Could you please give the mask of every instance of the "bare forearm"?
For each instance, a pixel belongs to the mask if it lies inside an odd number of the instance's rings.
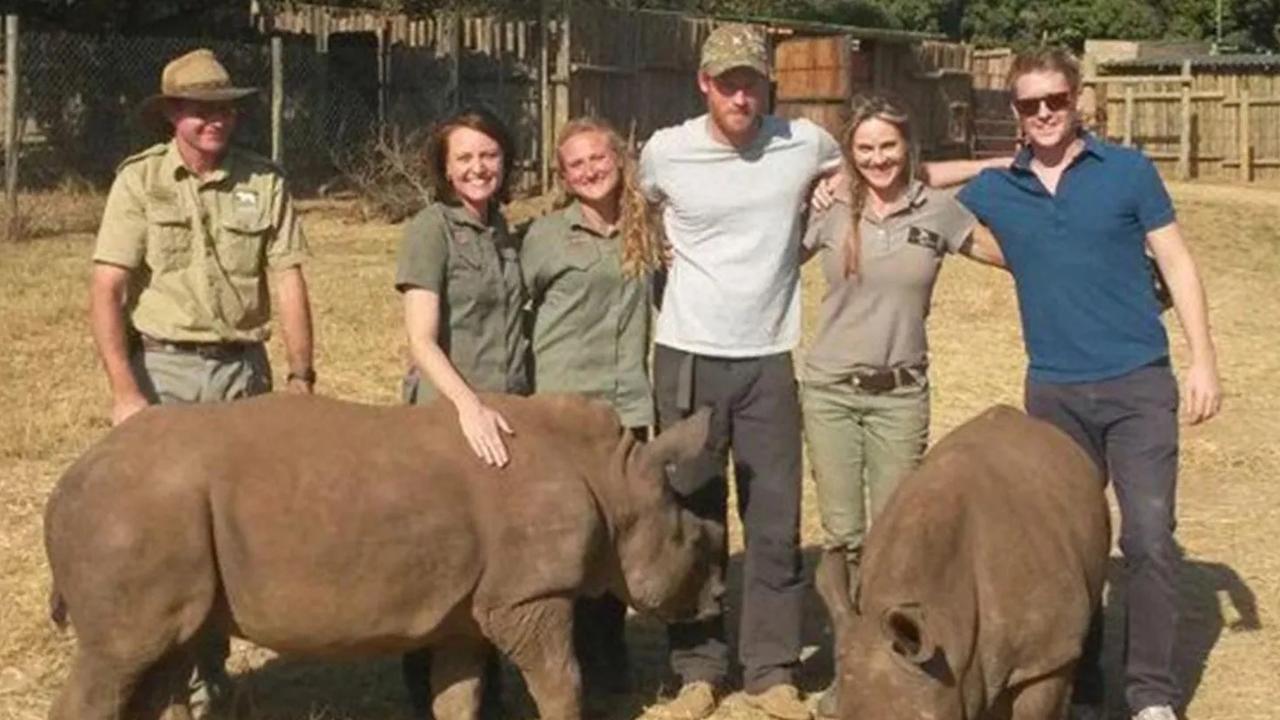
[[[123,283],[115,283],[96,274],[91,282],[89,314],[91,332],[107,377],[113,397],[117,400],[137,397],[142,394],[129,362],[129,351],[123,312],[125,289]]]
[[[426,338],[410,338],[410,351],[414,364],[432,384],[440,394],[446,398],[457,408],[480,402],[477,395],[470,387],[438,344]]]
[[[281,271],[277,274],[276,281],[280,311],[280,325],[289,367],[292,372],[302,373],[313,368],[314,353],[313,327],[307,287],[301,268],[293,267]]]
[[[1192,363],[1216,365],[1216,354],[1209,327],[1206,295],[1194,264],[1189,255],[1170,259],[1161,265],[1173,302],[1174,308],[1187,339]]]

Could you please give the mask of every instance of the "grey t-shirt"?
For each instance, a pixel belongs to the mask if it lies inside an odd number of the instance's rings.
[[[907,204],[882,220],[864,211],[860,224],[861,252],[857,276],[845,277],[843,267],[852,216],[850,206],[840,201],[812,223],[804,239],[805,247],[820,254],[827,288],[822,301],[817,335],[805,358],[804,378],[813,383],[844,381],[853,373],[922,365],[927,359],[926,321],[936,278],[945,253],[959,251],[976,224],[976,218],[949,193],[916,183],[908,189]]]
[[[663,204],[663,225],[674,254],[656,327],[656,342],[689,353],[725,357],[754,357],[789,351],[797,344],[800,334],[798,278],[801,205],[806,201],[813,180],[842,163],[838,145],[827,132],[809,121],[763,116],[760,132],[750,147],[740,150],[714,140],[707,129],[707,115],[656,132],[643,149],[640,166],[641,188],[650,201]]]

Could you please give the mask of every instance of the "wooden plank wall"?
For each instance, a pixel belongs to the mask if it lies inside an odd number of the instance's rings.
[[[968,157],[972,150],[972,81],[969,69],[969,48],[960,44],[928,42],[915,45],[875,42],[873,58],[873,86],[878,90],[891,92],[901,98],[910,108],[921,151],[926,158]]]
[[[643,140],[659,128],[678,123],[703,111],[703,103],[695,81],[701,44],[714,25],[710,20],[662,13],[631,12],[574,6],[570,19],[570,112],[572,116],[591,115],[610,120],[624,135]],[[557,118],[557,127],[568,118]]]
[[[1181,75],[1107,75],[1086,78],[1086,85],[1098,88],[1099,105],[1105,110],[1104,134],[1108,139],[1142,148],[1168,177],[1178,177],[1271,182],[1280,181],[1280,72],[1262,67],[1239,70],[1209,69],[1192,71],[1187,66]]]

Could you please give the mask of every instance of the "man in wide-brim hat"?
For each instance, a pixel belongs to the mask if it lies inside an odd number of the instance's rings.
[[[96,242],[91,282],[90,325],[112,392],[112,424],[119,424],[153,404],[234,400],[270,391],[273,379],[264,344],[270,332],[269,288],[274,291],[288,363],[288,390],[309,393],[314,383],[310,307],[302,266],[308,250],[280,169],[267,159],[230,145],[237,118],[236,102],[257,92],[254,88],[237,87],[211,51],[200,48],[171,61],[162,72],[160,93],[145,100],[139,109],[146,119],[167,121],[171,138],[123,161],[111,189]],[[207,716],[211,706],[230,696],[224,666],[229,644],[215,620],[197,642],[198,670],[193,682],[191,709],[196,718]],[[185,702],[184,688],[168,689],[177,702]]]

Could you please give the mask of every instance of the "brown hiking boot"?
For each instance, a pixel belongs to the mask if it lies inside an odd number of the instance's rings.
[[[773,686],[761,693],[755,694],[745,693],[745,699],[747,704],[778,720],[811,720],[812,715],[808,707],[801,698],[798,690],[794,685],[787,683],[782,683]]]
[[[717,705],[715,689],[711,683],[703,681],[696,681],[684,685],[675,698],[665,703],[651,706],[646,710],[645,717],[655,720],[702,720],[710,716],[715,712]]]

